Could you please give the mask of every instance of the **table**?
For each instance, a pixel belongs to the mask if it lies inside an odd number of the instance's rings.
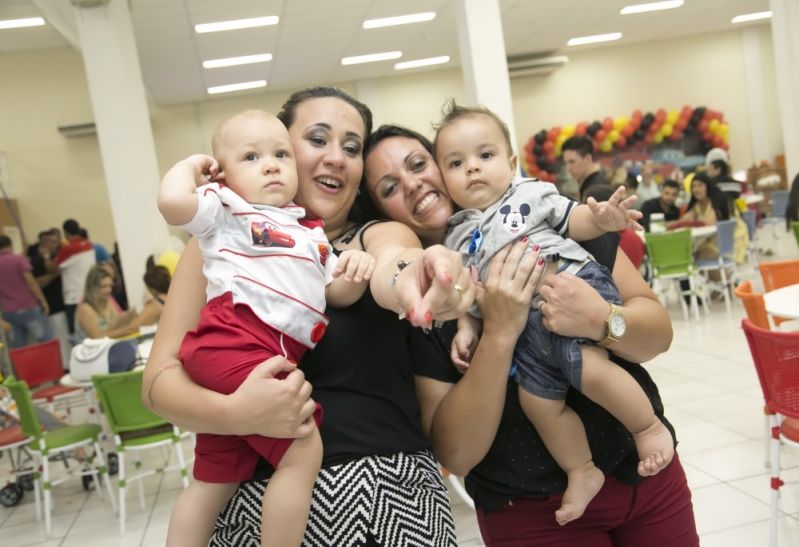
[[[751,193],[749,194],[745,194],[741,195],[747,205],[751,205],[758,204],[764,201],[764,197],[763,194],[755,193]]]
[[[710,236],[717,232],[717,225],[706,225],[704,226],[694,227],[690,228],[692,238],[695,239]]]
[[[764,294],[764,299],[766,311],[771,315],[782,318],[799,319],[799,284],[793,284]]]

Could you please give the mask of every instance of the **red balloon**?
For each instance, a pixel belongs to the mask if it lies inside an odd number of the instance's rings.
[[[554,141],[556,139],[560,132],[560,127],[552,127],[548,132],[548,140]]]
[[[708,128],[708,120],[707,120],[703,118],[699,123],[697,127],[700,133],[704,134],[703,135],[707,132]]]
[[[684,118],[682,118],[675,124],[674,129],[681,132],[682,131],[686,128],[688,124],[688,120]]]
[[[624,137],[630,137],[635,131],[635,129],[632,124],[627,124],[621,131],[621,135]]]
[[[575,130],[575,135],[582,136],[586,134],[587,130],[587,123],[585,122],[581,122],[576,125]]]
[[[728,143],[724,143],[720,146],[724,151],[729,150],[729,145]]]
[[[635,110],[634,110],[631,117],[634,120],[640,121],[643,115],[641,110],[637,109]]]
[[[543,149],[546,154],[550,154],[552,153],[554,149],[554,145],[552,141],[550,140],[546,140],[543,145]]]
[[[605,117],[602,123],[604,130],[608,132],[612,130],[613,128],[613,119],[610,117]]]
[[[646,134],[644,138],[644,142],[649,145],[651,145],[653,142],[653,135],[651,134]]]
[[[718,135],[713,138],[713,143],[715,147],[720,147],[724,144],[724,140],[722,136]]]
[[[704,120],[708,120],[712,119],[713,115],[713,110],[712,110],[708,108],[705,111],[702,118]]]
[[[551,180],[551,176],[547,171],[543,170],[542,170],[538,172],[538,178],[545,181],[549,181]]]
[[[683,118],[690,118],[692,114],[692,110],[690,106],[686,105],[682,108],[680,117]]]
[[[529,140],[524,146],[524,148],[523,148],[526,153],[531,153],[533,148],[534,144],[533,140]]]
[[[714,136],[710,131],[706,131],[702,133],[702,139],[707,142],[712,143],[714,138]]]
[[[555,157],[554,153],[549,153],[546,155],[546,159],[549,164],[553,164],[555,161]]]
[[[604,140],[607,135],[607,130],[603,129],[600,129],[595,132],[594,140],[598,143]]]
[[[670,134],[669,139],[674,142],[679,141],[682,137],[682,132],[676,129]]]
[[[625,136],[621,134],[615,143],[615,146],[619,148],[623,148],[627,146],[627,141]]]
[[[667,114],[665,110],[661,108],[656,111],[655,117],[655,121],[662,123],[665,119]]]
[[[527,165],[532,168],[537,164],[535,157],[533,154],[529,152],[525,154],[525,158],[527,162]]]

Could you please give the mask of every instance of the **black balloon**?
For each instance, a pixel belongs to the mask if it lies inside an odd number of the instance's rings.
[[[535,144],[533,148],[533,154],[536,156],[540,156],[543,154],[543,150],[541,144]]]

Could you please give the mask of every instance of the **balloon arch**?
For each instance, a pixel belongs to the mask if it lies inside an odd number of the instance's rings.
[[[609,117],[599,120],[543,129],[534,134],[524,146],[522,157],[522,166],[527,175],[553,181],[562,153],[562,147],[565,140],[574,135],[583,135],[593,140],[595,148],[600,153],[610,153],[614,151],[624,151],[636,147],[659,145],[665,141],[678,143],[687,136],[697,135],[701,138],[704,151],[714,147],[728,149],[729,127],[722,113],[703,106],[693,108],[686,105],[680,110],[667,111],[661,108],[653,112],[644,113],[640,110],[633,111],[631,115],[614,118]]]

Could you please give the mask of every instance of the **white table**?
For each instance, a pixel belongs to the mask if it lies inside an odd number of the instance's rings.
[[[690,228],[692,238],[695,239],[701,238],[713,235],[717,232],[717,225],[707,225],[705,226],[694,227]]]
[[[758,204],[764,201],[764,197],[763,194],[755,193],[751,193],[749,194],[744,194],[741,196],[744,200],[747,205],[751,205]]]
[[[799,319],[799,283],[764,293],[764,299],[766,311],[771,315],[782,318]]]

